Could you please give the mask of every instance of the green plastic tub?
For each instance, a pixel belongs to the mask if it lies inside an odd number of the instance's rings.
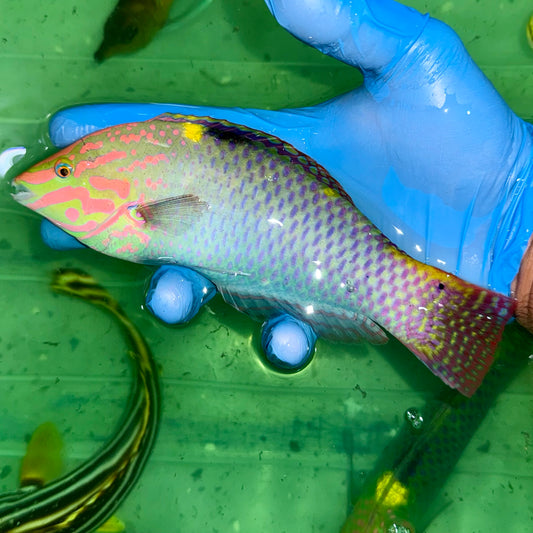
[[[145,533],[285,533],[338,532],[346,516],[352,478],[357,489],[403,422],[404,409],[423,405],[432,394],[438,381],[395,340],[380,348],[367,345],[341,346],[319,341],[314,362],[297,375],[279,375],[261,365],[258,353],[259,326],[216,298],[188,326],[172,329],[161,325],[142,308],[145,284],[152,270],[84,251],[62,252],[49,250],[39,239],[39,218],[10,199],[8,183],[2,183],[0,203],[0,492],[15,489],[28,436],[42,422],[52,420],[64,436],[66,472],[91,455],[112,435],[126,405],[131,373],[123,339],[111,318],[85,303],[50,293],[50,272],[63,265],[85,268],[113,293],[146,337],[161,368],[163,415],[158,440],[145,472],[117,513],[130,532]],[[104,22],[114,6],[114,0],[80,2],[73,0],[0,0],[0,151],[12,146],[26,145],[33,160],[43,157],[47,117],[64,106],[95,102],[168,102],[268,108],[311,105],[353,88],[362,79],[354,70],[303,45],[278,26],[261,0],[213,0],[200,9],[196,0],[176,0],[170,23],[145,50],[96,65],[92,56],[99,43]],[[531,364],[499,397],[442,489],[427,533],[530,533],[533,529],[533,369]],[[474,58],[513,109],[525,119],[533,118],[533,52],[528,46],[524,31],[533,3],[512,0],[404,2],[447,22],[459,33]]]

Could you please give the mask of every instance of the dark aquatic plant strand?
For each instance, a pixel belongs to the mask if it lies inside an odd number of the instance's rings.
[[[129,354],[133,363],[133,379],[128,410],[115,435],[94,457],[83,463],[72,472],[40,488],[29,491],[23,489],[0,496],[0,533],[35,532],[72,532],[81,533],[94,531],[110,517],[132,488],[142,471],[153,447],[158,429],[160,417],[160,396],[157,369],[149,348],[141,334],[126,316],[115,299],[89,275],[77,270],[61,270],[55,274],[51,286],[54,291],[83,299],[111,313],[120,323],[129,345]]]
[[[495,362],[476,393],[469,399],[448,388],[423,408],[406,410],[406,422],[399,433],[385,449],[373,472],[367,479],[355,504],[342,529],[343,533],[422,533],[433,517],[429,515],[436,512],[435,499],[465,448],[499,395],[527,364],[533,348],[533,337],[524,329],[515,323],[507,327],[497,352]]]

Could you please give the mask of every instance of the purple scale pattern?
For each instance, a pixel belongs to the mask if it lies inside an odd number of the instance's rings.
[[[124,150],[128,158],[99,165],[98,174],[136,182],[126,202],[147,202],[153,212],[167,210],[166,215],[142,227],[134,227],[119,216],[113,225],[92,236],[88,244],[96,249],[124,259],[147,262],[167,255],[174,262],[198,269],[232,297],[238,308],[247,299],[253,300],[257,313],[281,307],[308,321],[323,335],[333,330],[319,315],[322,304],[326,313],[337,316],[333,325],[352,337],[363,336],[380,341],[385,337],[368,319],[381,324],[408,346],[436,373],[461,390],[471,392],[466,379],[479,382],[467,368],[482,375],[492,354],[483,348],[483,343],[495,344],[512,309],[512,302],[504,296],[473,287],[458,279],[416,262],[398,250],[356,209],[341,187],[320,165],[279,139],[242,127],[211,119],[165,115],[147,122],[128,126],[131,135],[139,135],[132,155],[132,144],[125,144],[113,129],[88,135],[93,144],[101,138],[105,150]],[[169,217],[168,199],[198,198],[198,205],[175,209]],[[77,159],[87,159],[76,143],[70,148]],[[459,324],[472,334],[456,333],[459,326],[446,328],[446,324]],[[317,309],[317,315],[307,315],[304,310],[311,304]],[[158,144],[145,138],[148,130],[154,138],[166,140]],[[458,356],[449,346],[462,347]],[[481,320],[486,314],[491,316],[491,323]],[[108,245],[114,234],[121,237]],[[353,325],[345,318],[353,315]]]

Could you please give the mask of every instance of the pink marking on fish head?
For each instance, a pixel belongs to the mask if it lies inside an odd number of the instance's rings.
[[[143,217],[138,205],[188,193],[181,189],[171,164],[179,155],[176,150],[166,142],[175,130],[148,122],[116,126],[94,132],[29,169],[14,180],[14,199],[45,217],[95,250],[132,261],[142,260],[154,229]]]
[[[109,133],[114,134],[117,130],[106,129],[92,133],[30,168],[12,181],[15,192],[13,196],[16,201],[41,214],[57,225],[78,238],[83,238],[86,233],[93,232],[110,218],[126,202],[131,202],[136,193],[127,176],[117,173],[117,167],[124,164],[124,160],[131,157],[126,145],[133,140],[129,137],[120,142],[112,142]]]

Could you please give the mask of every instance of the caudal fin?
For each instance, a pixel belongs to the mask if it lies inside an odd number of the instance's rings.
[[[502,294],[466,282],[452,275],[431,267],[424,266],[426,280],[422,290],[423,294],[410,316],[404,323],[400,334],[393,333],[436,375],[448,385],[469,397],[477,390],[493,361],[493,355],[500,340],[505,326],[515,310],[515,300]]]

